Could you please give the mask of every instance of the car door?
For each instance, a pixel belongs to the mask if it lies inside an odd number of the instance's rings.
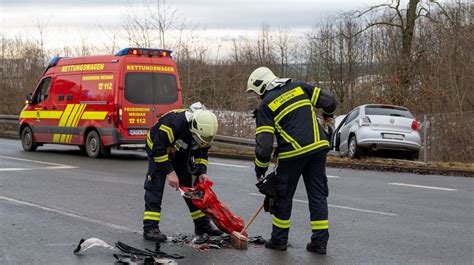
[[[51,109],[51,100],[49,96],[52,81],[52,77],[44,77],[40,82],[37,88],[34,93],[32,102],[33,108],[36,113],[36,118],[32,119],[31,126],[33,131],[35,142],[47,142],[50,137],[49,136]]]
[[[358,116],[360,111],[358,107],[352,111],[348,115],[344,123],[339,132],[339,149],[341,153],[341,154],[346,155],[348,150],[348,145],[349,137],[351,130],[352,127],[357,125],[356,124],[357,120],[356,119]]]

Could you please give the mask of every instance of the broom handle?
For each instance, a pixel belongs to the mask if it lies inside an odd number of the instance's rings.
[[[262,203],[260,207],[255,211],[241,232],[242,233],[244,233],[246,230],[254,220],[257,216],[264,206],[264,203]]]

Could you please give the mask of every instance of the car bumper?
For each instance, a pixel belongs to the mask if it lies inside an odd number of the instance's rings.
[[[357,134],[357,143],[359,147],[375,150],[386,149],[393,150],[397,150],[416,151],[420,150],[421,144],[421,140],[418,132],[415,131],[411,132],[403,132],[381,131],[373,130],[369,128],[361,128]],[[383,137],[384,134],[392,134],[403,135],[402,139],[388,139]]]

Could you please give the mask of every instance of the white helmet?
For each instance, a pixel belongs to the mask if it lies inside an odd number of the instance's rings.
[[[247,92],[254,92],[259,95],[263,94],[270,83],[278,78],[278,77],[274,75],[272,71],[268,68],[264,67],[260,67],[253,71],[249,77],[247,87]]]
[[[190,130],[195,140],[199,146],[207,146],[212,141],[216,134],[218,129],[218,123],[216,115],[209,110],[197,109],[192,114],[190,121]]]

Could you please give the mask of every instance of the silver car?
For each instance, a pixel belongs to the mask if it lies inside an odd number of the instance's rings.
[[[397,150],[398,153],[402,153],[406,159],[417,160],[419,156],[419,152],[421,145],[421,141],[419,132],[419,124],[414,118],[408,109],[399,106],[376,104],[366,104],[358,107],[354,109],[341,120],[336,126],[332,141],[332,145],[335,151],[339,151],[341,155],[357,158],[362,154],[380,150]]]

